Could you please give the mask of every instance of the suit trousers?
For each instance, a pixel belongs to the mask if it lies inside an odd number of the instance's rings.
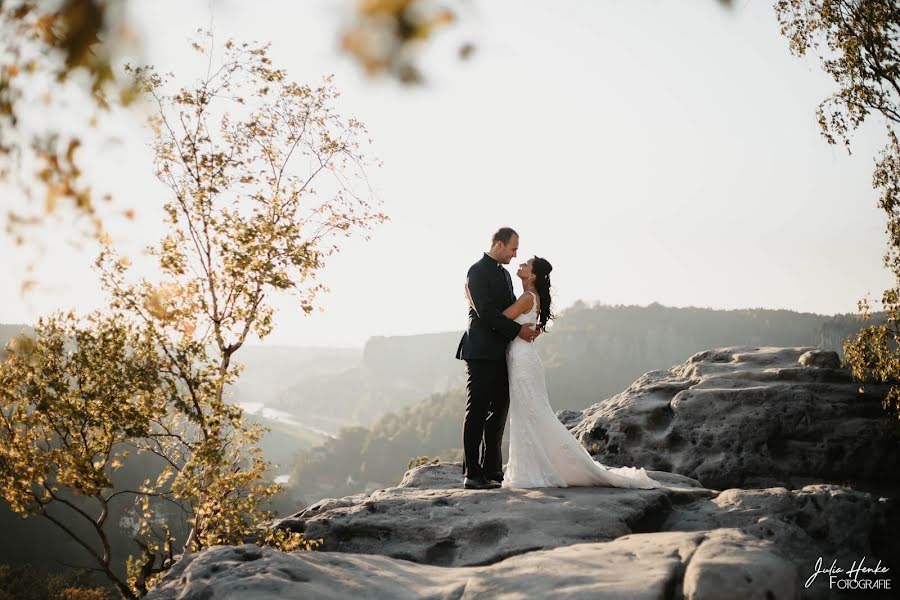
[[[509,408],[509,386],[506,360],[466,360],[467,370],[467,401],[463,427],[464,461],[463,475],[471,479],[483,477],[502,481],[502,452],[501,445]]]

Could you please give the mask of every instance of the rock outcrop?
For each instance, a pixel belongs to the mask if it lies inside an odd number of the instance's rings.
[[[884,508],[872,495],[833,485],[811,485],[795,491],[782,488],[714,492],[682,476],[650,472],[668,487],[650,490],[587,488],[476,491],[459,489],[459,464],[442,463],[419,466],[408,473],[402,485],[370,494],[323,501],[279,522],[278,526],[324,540],[323,552],[283,553],[253,546],[214,548],[180,561],[148,597],[152,600],[191,598],[369,597],[374,598],[490,598],[502,595],[526,597],[697,599],[770,598],[830,598],[823,578],[809,588],[804,587],[819,555],[842,562],[872,555],[871,537],[884,523]]]
[[[560,414],[560,418],[604,463],[644,467],[665,486],[657,489],[573,488],[462,490],[460,463],[433,463],[410,469],[398,486],[343,498],[323,500],[276,523],[277,527],[323,540],[322,551],[285,553],[252,545],[213,548],[179,561],[149,595],[148,600],[305,597],[328,598],[433,598],[558,597],[562,598],[733,599],[841,598],[823,574],[807,584],[819,558],[847,567],[864,556],[885,561],[896,588],[897,556],[887,554],[896,547],[896,500],[835,483],[881,479],[887,489],[898,465],[897,450],[879,428],[877,388],[861,395],[831,354],[807,348],[727,348],[698,354],[670,371],[647,373],[626,391],[583,412]]]
[[[567,488],[478,491],[461,489],[460,464],[441,463],[417,468],[408,473],[399,487],[333,500],[324,500],[280,522],[278,527],[304,533],[308,538],[324,540],[324,550],[385,555],[421,563],[445,566],[469,566],[490,564],[511,556],[537,550],[586,542],[609,541],[630,533],[658,530],[674,504],[690,502],[696,498],[714,496],[715,492],[701,488],[697,482],[680,476],[650,472],[651,476],[673,487],[650,490],[634,490],[603,488]]]
[[[580,420],[566,414],[571,431],[602,462],[611,466],[638,465],[688,476],[711,488],[797,486],[815,482],[842,482],[879,481],[897,477],[900,459],[896,444],[885,431],[881,400],[885,394],[883,386],[868,386],[863,394],[846,369],[840,369],[836,354],[808,348],[761,348],[727,348],[697,353],[685,363],[665,371],[650,371],[621,393],[583,411]]]
[[[794,567],[772,551],[770,544],[728,528],[704,533],[680,532],[628,535],[607,543],[578,544],[516,556],[491,565],[476,567],[444,568],[373,555],[319,552],[286,553],[253,545],[216,547],[178,562],[160,584],[147,596],[147,600],[169,600],[243,598],[270,600],[290,598],[344,599],[351,598],[417,599],[504,598],[541,598],[662,600],[666,598],[776,600],[795,598],[799,587]]]

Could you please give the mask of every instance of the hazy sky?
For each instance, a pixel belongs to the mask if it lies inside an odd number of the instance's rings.
[[[834,87],[815,60],[793,58],[779,33],[771,2],[741,0],[731,13],[712,1],[482,0],[471,2],[463,25],[445,33],[429,51],[424,64],[429,84],[416,90],[366,78],[336,47],[347,4],[322,0],[236,2],[166,1],[130,3],[144,43],[143,60],[190,79],[196,75],[186,37],[212,21],[217,37],[272,42],[272,59],[295,80],[312,83],[331,72],[342,95],[340,109],[367,124],[384,167],[368,172],[390,222],[376,229],[372,241],[350,243],[322,274],[332,292],[321,299],[326,311],[306,318],[288,301],[278,302],[280,313],[269,343],[300,345],[359,345],[371,336],[463,329],[466,309],[461,289],[467,267],[487,249],[492,231],[509,224],[521,233],[520,259],[536,254],[551,260],[557,309],[578,301],[725,308],[763,307],[827,313],[856,311],[856,301],[868,292],[876,296],[892,281],[880,263],[885,243],[884,222],[870,184],[873,156],[883,143],[877,126],[867,127],[856,136],[853,155],[824,143],[815,120],[815,107]],[[121,123],[121,143],[105,148],[94,163],[101,182],[138,209],[138,221],[120,232],[122,246],[138,248],[160,236],[158,207],[165,190],[154,181],[139,121]],[[23,298],[14,284],[2,288],[0,322],[29,322],[45,312],[74,305],[83,311],[102,302],[89,267],[95,248],[75,249],[51,241],[37,271],[44,286]],[[474,40],[478,50],[467,63],[455,60],[455,49],[462,40]],[[23,277],[21,261],[13,261],[6,282]],[[8,239],[1,238],[0,251],[17,256]]]

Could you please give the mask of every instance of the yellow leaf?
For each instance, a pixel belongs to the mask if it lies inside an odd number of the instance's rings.
[[[51,214],[57,207],[59,197],[64,193],[64,186],[57,184],[48,188],[45,203],[45,209],[47,214]]]
[[[79,139],[75,138],[69,141],[69,143],[66,154],[66,158],[67,162],[71,163],[73,162],[74,154],[75,150],[79,147],[81,143]]]

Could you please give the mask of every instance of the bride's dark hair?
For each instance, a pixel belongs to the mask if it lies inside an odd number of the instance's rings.
[[[553,266],[546,259],[535,256],[533,259],[531,269],[536,278],[534,283],[538,293],[540,307],[538,316],[539,326],[542,331],[546,331],[546,326],[549,320],[556,318],[550,311],[551,303],[550,286],[551,288],[550,275]]]

